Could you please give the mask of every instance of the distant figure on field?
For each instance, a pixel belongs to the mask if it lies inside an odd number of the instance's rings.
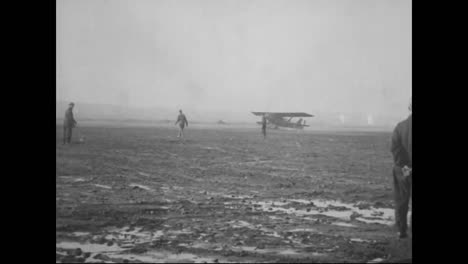
[[[64,126],[63,144],[67,144],[66,143],[70,144],[71,142],[72,134],[72,130],[76,125],[77,123],[75,119],[74,120],[73,112],[74,104],[72,101],[69,105],[69,106],[65,113]]]
[[[262,117],[262,133],[264,137],[265,140],[266,138],[266,133],[267,121],[265,113]]]
[[[176,122],[175,125],[179,124],[179,132],[178,137],[183,138],[185,138],[184,137],[183,131],[186,125],[188,128],[188,122],[186,117],[183,113],[182,110],[179,110],[180,114],[179,114]]]
[[[393,133],[391,145],[391,150],[394,161],[393,174],[395,207],[395,215],[396,225],[398,229],[400,238],[406,238],[408,226],[407,217],[410,199],[412,195],[412,104],[411,101],[409,106],[410,114],[408,118],[397,125]]]

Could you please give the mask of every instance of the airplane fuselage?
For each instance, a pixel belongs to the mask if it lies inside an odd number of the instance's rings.
[[[302,118],[305,117],[313,117],[313,115],[301,112],[251,112],[255,115],[265,117],[267,122],[267,126],[276,129],[280,127],[292,128],[297,129],[302,129],[307,126]],[[300,119],[296,121],[292,121],[292,119],[296,117]],[[263,122],[256,122],[261,125]]]
[[[271,128],[276,129],[280,127],[292,128],[297,129],[304,129],[302,128],[307,127],[309,126],[302,123],[292,122],[281,117],[268,117],[267,115],[267,126],[269,126]],[[262,122],[257,122],[258,124],[262,124]]]

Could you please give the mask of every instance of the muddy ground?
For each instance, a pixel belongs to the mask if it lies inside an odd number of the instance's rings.
[[[184,141],[178,140],[176,128],[152,127],[135,128],[84,127],[76,128],[73,145],[61,145],[62,128],[57,125],[56,142],[56,262],[319,262],[364,262],[409,261],[412,257],[412,239],[398,240],[393,225],[393,211],[391,171],[392,161],[389,151],[390,133],[338,133],[297,131],[270,131],[266,141],[261,137],[260,130],[225,127],[189,127]],[[87,136],[84,143],[78,143],[78,134]]]

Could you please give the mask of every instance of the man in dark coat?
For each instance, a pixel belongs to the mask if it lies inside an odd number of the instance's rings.
[[[266,137],[266,133],[267,123],[267,119],[265,113],[262,117],[262,133],[264,137],[265,140]]]
[[[179,110],[179,114],[177,120],[175,124],[179,124],[179,132],[178,137],[180,138],[184,138],[184,134],[183,131],[186,125],[188,128],[188,122],[186,117],[183,113],[182,110]]]
[[[74,103],[70,103],[68,108],[65,113],[64,125],[64,129],[63,144],[67,144],[66,143],[70,144],[71,142],[72,134],[72,130],[76,125],[77,123],[75,119],[74,120],[73,111]]]
[[[406,238],[408,226],[407,219],[409,204],[412,194],[412,113],[411,113],[407,119],[399,123],[394,130],[392,138],[391,149],[394,161],[393,173],[395,208],[395,215],[396,225],[398,229],[400,238]],[[412,104],[410,102],[409,110],[412,112]]]

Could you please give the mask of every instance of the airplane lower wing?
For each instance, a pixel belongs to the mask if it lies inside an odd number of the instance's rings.
[[[307,113],[301,112],[252,112],[253,114],[257,116],[261,116],[265,114],[270,116],[281,117],[312,117],[314,116]]]

